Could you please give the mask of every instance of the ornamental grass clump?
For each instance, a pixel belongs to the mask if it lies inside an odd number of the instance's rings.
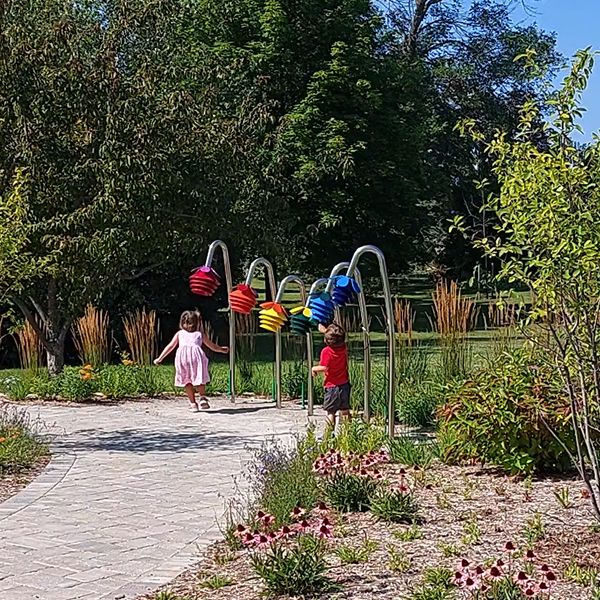
[[[517,558],[517,549],[513,543],[509,541],[504,545],[504,556],[490,565],[474,564],[463,558],[457,568],[453,580],[454,586],[458,588],[461,598],[483,600],[524,600],[528,598],[537,598],[541,600],[547,600],[551,598],[551,594],[557,578],[553,570],[547,564],[539,564],[535,553],[531,550],[527,550],[521,559]]]

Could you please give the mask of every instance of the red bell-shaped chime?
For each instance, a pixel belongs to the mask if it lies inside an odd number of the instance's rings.
[[[257,294],[249,285],[241,284],[235,287],[230,294],[229,299],[231,308],[234,312],[242,314],[250,314],[252,310],[255,306],[257,301]]]
[[[216,272],[209,266],[202,266],[195,269],[189,277],[189,281],[190,289],[193,294],[205,297],[209,297],[212,296],[220,285],[220,279]]]

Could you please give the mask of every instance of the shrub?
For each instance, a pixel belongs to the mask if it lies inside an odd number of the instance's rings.
[[[379,487],[378,482],[371,478],[352,473],[339,471],[328,477],[323,480],[323,493],[332,507],[342,512],[364,512],[369,510],[371,506],[371,499]]]
[[[400,464],[410,466],[418,466],[424,468],[429,467],[439,454],[439,448],[437,443],[433,442],[422,442],[407,436],[402,436],[387,440],[387,446],[391,461]]]
[[[562,444],[574,451],[574,446],[570,418],[569,402],[564,396],[552,370],[537,365],[534,356],[524,348],[510,353],[505,353],[503,359],[479,371],[473,379],[449,386],[445,405],[439,410],[439,440],[442,447],[442,460],[452,463],[472,459],[501,466],[512,474],[529,473],[535,470],[544,471],[565,471],[570,465],[570,460]],[[560,443],[548,429],[547,425],[552,428],[561,441]]]
[[[374,516],[380,520],[397,523],[411,523],[416,521],[418,517],[419,507],[413,493],[407,489],[400,489],[396,488],[386,489],[382,488],[372,497],[370,507]]]
[[[435,415],[438,404],[442,394],[439,387],[430,382],[423,382],[418,384],[408,383],[398,385],[397,400],[397,418],[403,423],[410,426],[419,427],[429,427],[435,423]]]
[[[19,410],[12,407],[0,406],[0,476],[9,473],[15,473],[30,467],[41,457],[48,454],[48,448],[37,436],[33,430],[28,414],[23,410]]]
[[[272,545],[264,554],[255,553],[251,558],[251,563],[254,570],[264,583],[268,592],[274,595],[283,595],[287,594],[297,596],[311,595],[333,590],[335,584],[326,576],[327,566],[325,558],[326,545],[324,541],[312,535],[302,535],[297,538],[297,543],[289,545],[281,544]]]
[[[306,437],[298,440],[295,448],[278,441],[265,441],[256,452],[248,466],[247,475],[250,481],[250,494],[254,502],[263,509],[274,516],[277,525],[282,525],[290,522],[293,509],[297,506],[310,510],[318,502],[318,491],[317,482],[312,466],[318,451],[314,433],[311,429]]]

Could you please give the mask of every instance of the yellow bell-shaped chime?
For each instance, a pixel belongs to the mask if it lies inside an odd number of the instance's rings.
[[[259,313],[259,326],[263,329],[275,333],[279,331],[287,321],[287,313],[285,308],[281,304],[274,302],[267,302],[260,305],[261,309]]]

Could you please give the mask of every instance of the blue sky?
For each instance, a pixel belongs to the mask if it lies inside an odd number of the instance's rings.
[[[538,0],[534,2],[530,0],[529,4],[533,7],[533,14],[527,13],[520,8],[515,11],[515,19],[528,23],[535,22],[542,28],[556,33],[558,49],[567,58],[571,57],[577,50],[590,46],[596,51],[600,51],[600,0]],[[587,109],[582,122],[586,140],[590,140],[593,133],[600,132],[600,55],[596,59],[596,66],[588,88],[584,97],[584,105]]]

